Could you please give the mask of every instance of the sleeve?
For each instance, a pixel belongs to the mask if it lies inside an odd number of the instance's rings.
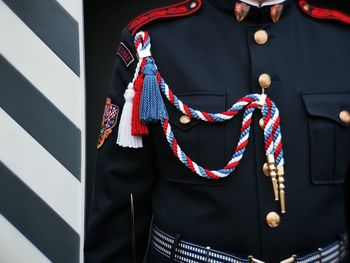
[[[112,108],[106,106],[100,135],[111,124],[109,119],[105,124],[105,119],[115,117],[116,122],[108,133],[98,150],[96,164],[96,170],[94,182],[92,204],[88,218],[84,252],[85,256],[85,263],[134,262],[141,262],[145,254],[148,243],[148,236],[152,214],[150,200],[152,185],[155,175],[155,169],[153,163],[153,146],[151,140],[147,136],[143,138],[143,148],[134,149],[121,147],[116,144],[121,112],[125,101],[123,96],[128,84],[132,80],[137,62],[132,63],[128,68],[128,61],[119,54],[116,59],[114,73],[108,95]],[[126,47],[132,57],[136,58],[132,37],[127,29],[124,29],[122,35],[122,46]]]
[[[347,235],[347,248],[346,246],[348,253],[350,250],[350,244],[349,240],[350,228],[350,164],[349,162],[348,167],[349,167],[348,172],[346,179],[345,188],[345,206],[346,211]]]

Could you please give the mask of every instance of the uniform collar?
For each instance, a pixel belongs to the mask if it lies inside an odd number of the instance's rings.
[[[248,4],[252,6],[259,7],[269,6],[277,4],[281,4],[285,2],[287,0],[266,0],[261,3],[261,5],[259,5],[258,1],[254,0],[242,0],[240,1]]]
[[[243,21],[256,22],[271,22],[271,10],[270,10],[273,5],[281,3],[284,7],[282,12],[281,19],[290,11],[290,2],[293,0],[266,0],[266,3],[260,6],[254,2],[254,0],[245,0],[241,1],[237,0],[207,0],[209,3],[219,10],[233,17],[235,16],[235,4],[238,2],[244,2],[250,5],[250,10],[248,16]]]

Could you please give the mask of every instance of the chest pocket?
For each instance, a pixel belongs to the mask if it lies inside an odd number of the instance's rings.
[[[311,179],[314,184],[339,184],[344,182],[349,171],[350,157],[350,124],[345,115],[350,112],[350,92],[344,93],[333,93],[311,94],[302,94],[302,96],[308,116],[309,135],[310,143],[310,165]]]
[[[224,142],[225,144],[225,128],[223,123],[209,123],[194,119],[187,120],[183,113],[177,110],[174,106],[167,103],[167,108],[169,116],[169,121],[172,127],[175,136],[182,150],[194,161],[205,168],[212,169],[220,169],[226,164],[227,160],[225,153]],[[225,111],[225,93],[215,92],[192,92],[190,93],[186,93],[176,94],[180,100],[194,109],[214,113]],[[166,179],[175,182],[206,185],[220,185],[223,180],[210,180],[200,177],[189,170],[185,173],[180,175],[173,173],[169,173],[166,175]]]

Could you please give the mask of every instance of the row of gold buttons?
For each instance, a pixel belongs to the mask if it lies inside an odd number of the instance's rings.
[[[266,217],[266,222],[269,227],[274,228],[278,227],[280,225],[281,219],[278,213],[274,212],[269,212]],[[262,45],[266,44],[269,38],[268,34],[265,30],[259,29],[261,30],[256,31],[254,35],[254,39],[257,45]],[[258,82],[260,87],[264,90],[270,87],[272,82],[270,75],[266,73],[264,73],[259,76]],[[263,171],[265,175],[270,177],[270,174],[268,164],[266,164],[268,163],[264,164]],[[261,118],[259,122],[260,127],[263,128],[264,124],[264,120]]]

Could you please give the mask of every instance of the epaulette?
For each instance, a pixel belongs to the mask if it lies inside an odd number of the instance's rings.
[[[133,36],[145,25],[156,20],[163,19],[179,17],[187,16],[194,13],[199,10],[202,4],[202,0],[186,0],[186,1],[172,5],[167,6],[151,10],[138,16],[134,20],[129,23],[127,27]]]
[[[350,0],[299,0],[299,4],[302,10],[307,14],[314,18],[319,19],[327,19],[336,20],[345,23],[350,24]]]

